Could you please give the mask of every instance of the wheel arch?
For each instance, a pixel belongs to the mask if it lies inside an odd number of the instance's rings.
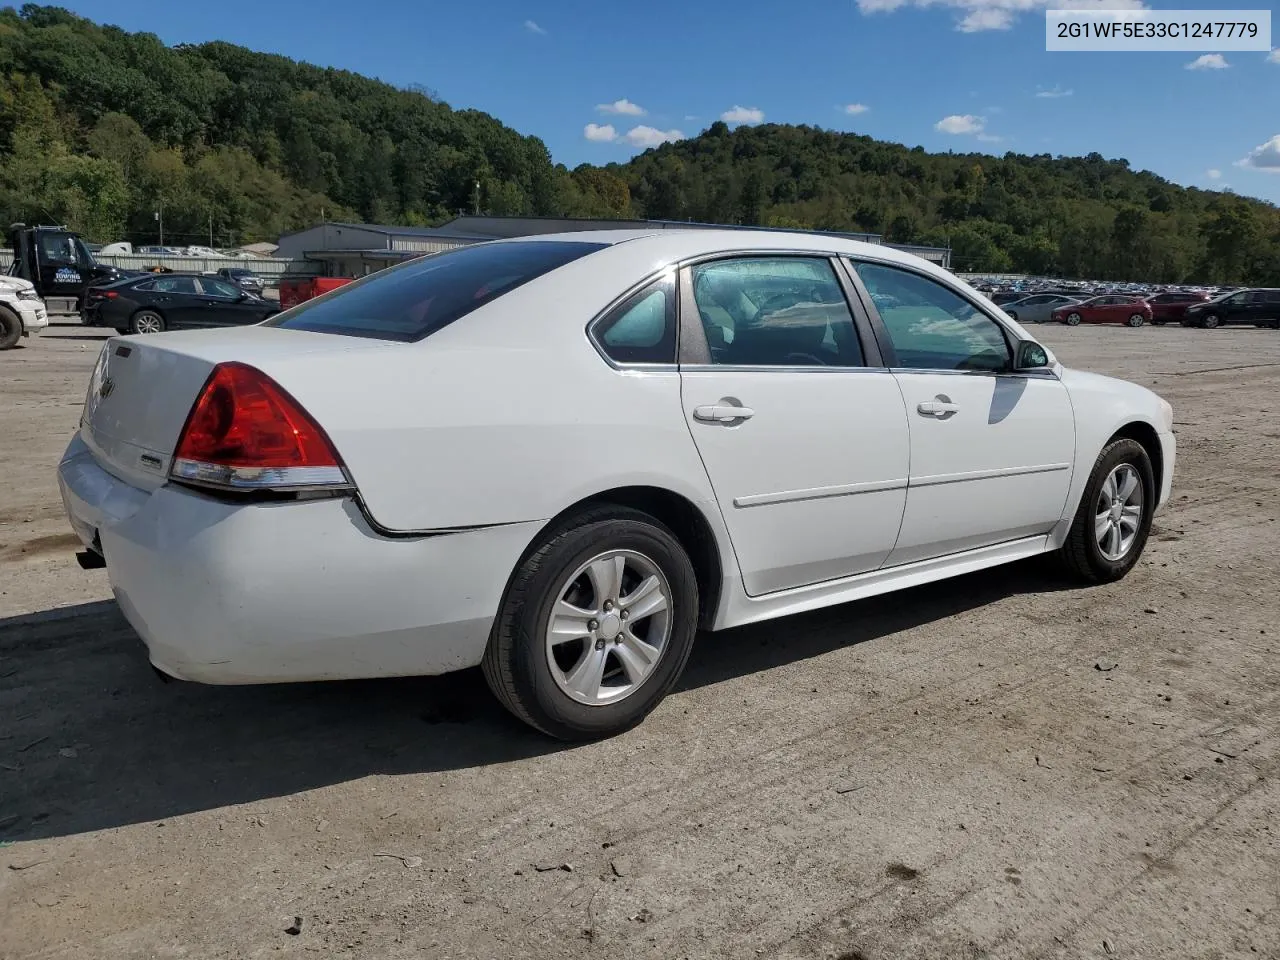
[[[1140,444],[1147,453],[1151,462],[1156,495],[1162,490],[1164,472],[1163,451],[1158,432],[1150,423],[1142,420],[1135,420],[1125,424],[1115,431],[1103,446],[1103,449],[1120,439],[1130,439]]]
[[[699,628],[711,629],[722,599],[724,564],[716,532],[704,511],[688,498],[667,488],[643,485],[614,487],[588,496],[563,509],[540,528],[516,565],[517,570],[528,555],[539,548],[551,531],[562,527],[575,515],[594,508],[611,505],[630,508],[649,515],[668,528],[688,554],[696,575],[699,593]]]

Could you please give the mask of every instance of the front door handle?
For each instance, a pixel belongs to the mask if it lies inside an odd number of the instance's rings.
[[[693,417],[700,422],[733,425],[740,423],[754,416],[754,410],[744,406],[736,398],[726,397],[716,404],[699,406],[693,409]]]
[[[918,403],[917,410],[920,415],[934,417],[941,419],[948,419],[959,411],[959,406],[951,401],[946,395],[938,395],[934,400]]]

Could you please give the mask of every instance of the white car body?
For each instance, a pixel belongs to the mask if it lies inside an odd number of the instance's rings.
[[[0,301],[18,316],[23,326],[23,335],[27,336],[44,331],[49,323],[49,317],[45,305],[36,292],[33,284],[27,279],[10,276],[0,276]]]
[[[1155,464],[1159,505],[1169,498],[1175,454],[1171,409],[1141,386],[1050,365],[1029,373],[994,375],[892,368],[718,367],[710,363],[630,364],[609,362],[585,332],[593,320],[648,278],[701,258],[773,252],[851,258],[906,268],[957,291],[1019,341],[1035,339],[987,300],[933,264],[886,247],[806,234],[692,230],[558,235],[538,242],[589,241],[608,245],[505,294],[415,343],[261,326],[115,338],[106,343],[81,424],[58,470],[71,525],[86,545],[103,553],[117,600],[161,672],[213,684],[438,674],[479,664],[514,570],[557,517],[594,498],[677,502],[712,552],[701,625],[717,630],[870,596],[1052,551],[1064,543],[1098,453],[1119,433],[1142,437]],[[348,495],[280,502],[219,497],[170,479],[175,449],[193,402],[211,371],[227,360],[249,364],[281,385],[326,431],[356,489]],[[752,409],[755,418],[733,424],[698,420],[694,409],[722,404],[730,397]],[[958,414],[918,415],[945,394]]]

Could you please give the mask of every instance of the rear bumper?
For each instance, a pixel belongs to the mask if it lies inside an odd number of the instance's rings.
[[[77,436],[59,466],[59,481],[71,526],[88,547],[99,537],[113,591],[126,617],[145,642],[153,665],[173,677],[209,683],[250,683],[439,674],[479,664],[510,572],[540,525],[528,523],[410,539],[390,539],[375,534],[351,499],[330,499],[268,503],[226,503],[171,484],[149,492],[127,485],[102,469]]]

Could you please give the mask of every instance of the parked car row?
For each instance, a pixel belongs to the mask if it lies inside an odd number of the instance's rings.
[[[1010,300],[997,293],[992,299],[1015,321],[1026,323],[1058,322],[1068,325],[1115,323],[1137,328],[1149,323],[1159,325],[1176,322],[1182,325],[1214,328],[1231,324],[1243,324],[1280,329],[1280,289],[1263,289],[1238,290],[1212,299],[1206,292],[1186,291],[1166,291],[1146,297],[1116,294],[1084,298],[1064,292],[1044,292]]]

